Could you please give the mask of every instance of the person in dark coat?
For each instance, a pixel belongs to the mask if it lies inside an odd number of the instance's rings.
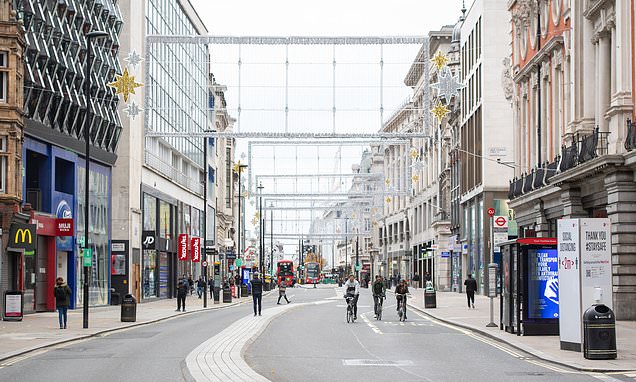
[[[281,298],[284,298],[289,305],[290,302],[286,295],[286,291],[287,283],[285,279],[282,279],[280,283],[279,284],[279,295],[278,299],[277,304],[281,304],[280,303]]]
[[[415,273],[412,279],[414,288],[415,288],[416,290],[419,285],[420,277],[418,273]]]
[[[186,297],[189,289],[189,283],[188,279],[184,276],[181,280],[179,280],[177,287],[177,307],[176,311],[180,311],[181,309],[184,313],[186,311],[185,306]]]
[[[191,296],[194,290],[194,281],[192,277],[192,275],[190,275],[187,280],[189,288],[190,294]]]
[[[260,278],[258,273],[254,273],[253,279],[251,281],[251,288],[253,300],[254,317],[258,314],[261,317],[262,296],[263,288],[263,282]]]
[[[470,309],[472,305],[473,310],[474,308],[474,300],[475,292],[477,289],[477,285],[476,281],[472,276],[472,274],[468,274],[468,278],[464,281],[464,286],[466,286],[466,291],[468,307]]]
[[[56,307],[58,311],[59,325],[61,329],[67,329],[67,313],[70,302],[71,290],[62,277],[58,277],[56,280],[56,285],[54,288],[54,294],[56,302]]]
[[[199,278],[197,281],[197,294],[199,299],[201,299],[204,291],[205,285],[205,281],[203,278],[203,276],[199,276]]]

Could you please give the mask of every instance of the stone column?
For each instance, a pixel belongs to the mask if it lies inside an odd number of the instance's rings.
[[[563,218],[567,219],[572,218],[581,218],[588,217],[588,213],[584,210],[582,206],[581,195],[581,191],[579,187],[576,187],[567,185],[563,185],[561,195],[561,201],[563,205]]]
[[[611,74],[613,70],[611,65],[612,55],[610,40],[610,35],[604,31],[600,36],[598,44],[598,53],[597,58],[598,72],[597,85],[598,83],[597,106],[597,122],[601,132],[609,132],[609,124],[605,116],[609,106],[611,94]]]
[[[605,177],[604,181],[607,192],[607,212],[611,225],[613,284],[613,308],[618,320],[636,320],[636,304],[634,303],[636,296],[636,247],[636,185],[634,181],[633,170],[624,169],[619,171],[608,173]]]

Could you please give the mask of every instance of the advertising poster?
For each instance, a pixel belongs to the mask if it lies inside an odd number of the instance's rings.
[[[557,221],[558,259],[558,276],[560,287],[558,288],[559,310],[559,327],[560,333],[561,349],[577,350],[575,345],[579,344],[578,349],[580,352],[580,345],[582,341],[581,334],[581,316],[579,266],[579,256],[580,252],[579,243],[579,219],[562,219]]]
[[[528,317],[532,319],[553,319],[559,317],[559,307],[558,292],[559,288],[558,279],[558,261],[557,250],[553,249],[528,249],[528,265],[529,271],[528,278],[528,306],[529,312]]]
[[[73,212],[72,207],[74,202],[73,200],[73,196],[57,192],[54,192],[53,197],[53,201],[55,209],[55,214],[56,218],[61,219],[73,219]],[[56,239],[57,250],[62,251],[72,251],[73,247],[73,233],[69,236],[58,236]]]
[[[594,219],[581,219],[580,229],[581,251],[581,279],[582,309],[584,310],[597,303],[596,299],[600,297],[600,302],[613,310],[612,299],[612,273],[610,220],[606,218],[598,218]],[[603,291],[598,297],[597,288]]]
[[[10,318],[18,318],[22,317],[23,313],[22,308],[22,294],[17,293],[13,294],[8,294],[8,292],[5,296],[5,317]]]

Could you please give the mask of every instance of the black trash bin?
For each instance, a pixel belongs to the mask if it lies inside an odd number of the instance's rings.
[[[136,307],[137,303],[135,297],[130,294],[126,294],[122,300],[121,305],[121,322],[136,322]]]
[[[120,305],[121,301],[121,296],[117,291],[116,293],[114,288],[111,288],[110,303],[110,305]]]
[[[241,297],[248,297],[248,288],[246,284],[242,284],[240,288]]]
[[[584,357],[587,359],[616,359],[617,357],[615,316],[612,310],[604,304],[596,304],[586,310],[583,316],[584,348]]]
[[[223,303],[231,303],[232,301],[232,295],[231,288],[228,286],[230,285],[225,285],[223,289]]]
[[[220,303],[220,294],[221,288],[217,286],[215,286],[213,292],[213,296],[214,304],[216,304]]]
[[[424,292],[424,307],[427,308],[436,308],[436,293],[435,289],[431,287],[427,287]]]

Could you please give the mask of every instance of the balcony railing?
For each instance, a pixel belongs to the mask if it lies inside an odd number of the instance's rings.
[[[548,185],[551,178],[558,173],[567,171],[581,164],[608,153],[608,132],[600,132],[597,127],[591,134],[583,137],[576,135],[569,146],[563,145],[561,151],[561,155],[557,156],[553,162],[549,163],[545,163],[542,167],[533,169],[530,173],[523,173],[520,178],[515,177],[510,181],[509,186],[508,198],[511,200],[522,195],[541,188]],[[632,126],[631,121],[628,121],[628,138],[625,144],[626,148],[636,148],[636,126]]]

